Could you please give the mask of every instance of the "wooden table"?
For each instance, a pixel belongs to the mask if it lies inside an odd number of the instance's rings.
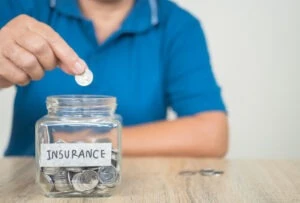
[[[72,202],[85,202],[90,203],[97,202],[119,202],[138,203],[145,202],[154,203],[199,202],[221,202],[238,203],[242,202],[257,203],[262,202],[271,203],[300,202],[300,161],[236,160],[231,161],[225,160],[216,160],[181,158],[125,158],[123,161],[123,178],[122,183],[117,191],[116,195],[109,198],[74,198],[70,199],[64,198],[47,198],[42,195],[34,180],[35,174],[34,162],[33,159],[9,158],[11,159],[0,159],[0,203],[21,202],[57,202],[61,203]],[[203,168],[211,168],[225,170],[225,175],[218,177],[209,177],[198,174],[193,176],[181,176],[177,174],[183,170],[198,170]]]

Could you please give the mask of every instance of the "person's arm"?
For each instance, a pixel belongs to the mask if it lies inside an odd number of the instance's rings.
[[[123,151],[125,155],[142,156],[187,156],[210,157],[221,157],[225,156],[228,146],[228,131],[226,110],[221,97],[221,92],[213,75],[208,52],[205,40],[204,34],[198,21],[194,18],[181,12],[182,16],[177,16],[185,21],[180,23],[176,19],[170,22],[166,42],[165,66],[166,82],[166,98],[168,103],[177,113],[179,117],[176,121],[164,121],[126,128],[124,128],[123,143]]]
[[[211,112],[209,113],[205,113],[178,119],[173,121],[165,121],[143,125],[134,127],[124,128],[123,133],[123,152],[125,155],[152,156],[183,156],[218,157],[222,157],[227,153],[228,137],[227,119],[225,114],[221,112]]]

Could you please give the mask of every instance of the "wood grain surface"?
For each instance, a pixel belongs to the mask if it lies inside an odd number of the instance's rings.
[[[66,203],[70,202],[79,203],[105,203],[118,202],[139,203],[143,202],[152,203],[202,202],[239,203],[243,202],[256,203],[264,202],[269,203],[283,203],[287,202],[300,203],[300,161],[284,160],[271,161],[267,160],[222,160],[179,158],[126,158],[123,160],[122,183],[117,190],[114,196],[107,198],[50,198],[44,197],[35,181],[35,168],[34,160],[29,158],[10,158],[8,159],[0,159],[0,203],[30,202],[47,203]],[[219,177],[209,177],[198,174],[191,176],[181,176],[177,174],[183,170],[199,170],[203,168],[210,168],[224,170],[225,174]]]

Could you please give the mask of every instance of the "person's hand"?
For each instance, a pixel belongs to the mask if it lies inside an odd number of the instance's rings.
[[[69,74],[75,75],[83,73],[86,67],[85,62],[81,59],[78,56],[68,44],[49,26],[36,20],[35,19],[25,15],[21,15],[8,22],[0,31],[0,88],[12,86],[16,84],[22,86],[27,85],[32,80],[39,80],[44,76],[44,72],[53,69],[58,66],[65,72]]]

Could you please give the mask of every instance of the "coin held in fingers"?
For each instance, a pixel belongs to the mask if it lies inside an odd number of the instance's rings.
[[[76,75],[75,78],[76,83],[81,86],[87,86],[91,84],[93,80],[93,74],[90,69],[85,69],[85,71],[80,75]]]

